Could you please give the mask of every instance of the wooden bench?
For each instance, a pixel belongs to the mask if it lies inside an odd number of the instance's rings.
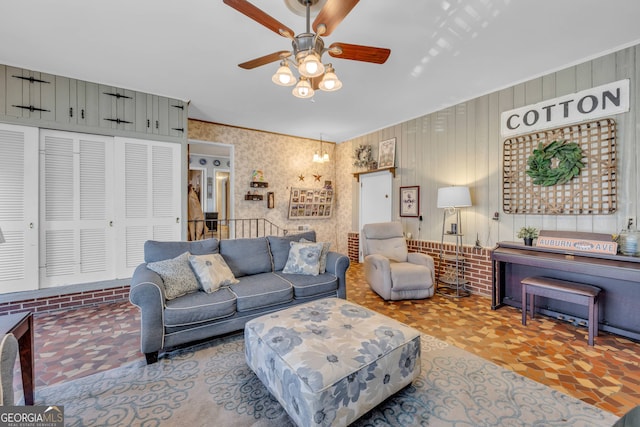
[[[595,286],[561,280],[552,278],[535,276],[522,279],[522,324],[526,326],[526,317],[527,295],[531,295],[530,300],[530,315],[533,320],[535,309],[535,296],[541,296],[555,299],[567,302],[584,305],[588,307],[588,344],[594,346],[594,337],[598,335],[598,323],[599,319],[598,306],[598,296],[601,289]]]

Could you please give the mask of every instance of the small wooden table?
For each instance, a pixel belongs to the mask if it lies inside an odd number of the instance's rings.
[[[33,344],[34,340],[33,333],[33,318],[31,312],[5,315],[0,316],[0,336],[4,336],[7,333],[12,333],[18,341],[23,385],[24,389],[24,399],[26,405],[34,405],[34,365]]]

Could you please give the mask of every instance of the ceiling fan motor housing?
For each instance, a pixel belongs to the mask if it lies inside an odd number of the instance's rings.
[[[316,35],[309,33],[302,33],[295,37],[295,39],[292,43],[294,57],[299,64],[310,52],[315,52],[320,60],[324,51],[324,42],[321,37],[316,37]]]

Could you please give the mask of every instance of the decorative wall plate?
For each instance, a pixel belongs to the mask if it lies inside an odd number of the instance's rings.
[[[220,161],[216,159],[216,161],[215,159],[213,163],[214,165],[215,166],[220,166]]]
[[[199,162],[201,165],[205,165],[207,163],[206,159],[202,158],[199,161]]]

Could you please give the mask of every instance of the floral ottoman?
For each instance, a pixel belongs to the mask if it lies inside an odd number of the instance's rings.
[[[353,303],[337,298],[329,298],[296,306],[251,320],[245,325],[245,354],[248,365],[285,409],[298,426],[348,425],[393,394],[412,382],[420,374],[420,336],[418,331],[401,323]]]

